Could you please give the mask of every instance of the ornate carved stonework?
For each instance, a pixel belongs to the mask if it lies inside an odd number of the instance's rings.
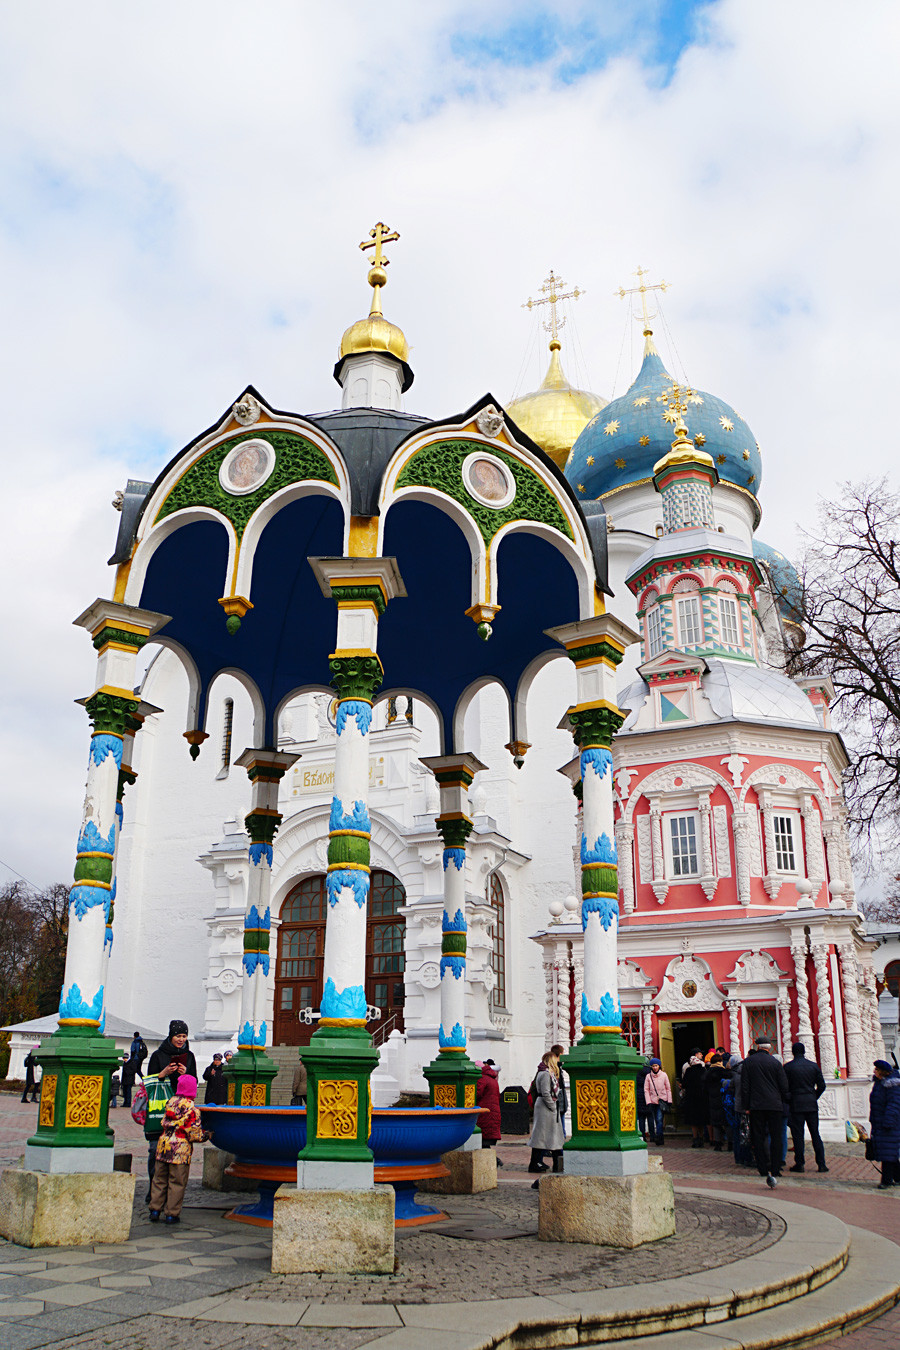
[[[619,990],[630,989],[642,989],[649,986],[651,982],[638,964],[630,960],[619,960],[617,968],[617,981]]]
[[[640,815],[636,819],[638,853],[640,880],[642,884],[649,884],[653,878],[650,818],[646,815]]]
[[[489,438],[495,438],[503,428],[505,422],[502,415],[493,405],[489,405],[480,412],[475,419],[476,427],[481,434]]]
[[[658,798],[662,794],[669,792],[680,793],[694,789],[704,789],[711,791],[720,786],[735,803],[735,794],[727,779],[704,765],[678,762],[658,769],[644,778],[628,802],[626,817],[631,818],[636,805],[642,796]]]
[[[728,815],[727,808],[723,805],[715,805],[713,809],[713,827],[715,851],[716,872],[719,878],[730,878],[732,874],[728,827]]]
[[[435,962],[426,962],[420,967],[416,977],[419,984],[426,988],[435,988],[439,986],[440,982],[440,966]]]
[[[745,813],[749,820],[748,843],[749,841],[751,875],[755,877],[762,877],[763,871],[761,844],[761,838],[759,826],[759,814],[756,806],[751,803],[745,803]]]
[[[740,789],[742,784],[742,778],[746,765],[750,762],[748,758],[733,752],[727,756],[722,758],[720,762],[725,765],[732,778],[733,785],[735,789]]]
[[[660,1013],[706,1011],[720,1011],[725,1001],[724,995],[715,984],[709,967],[702,959],[684,954],[670,962],[656,1002]]]
[[[819,801],[822,797],[821,788],[811,777],[792,765],[779,763],[765,764],[753,772],[744,784],[741,794],[741,801],[744,802],[751,787],[769,788],[775,791],[783,791],[791,789],[814,794]]]
[[[234,404],[232,408],[232,413],[236,421],[243,426],[253,425],[260,418],[261,408],[259,403],[251,394],[246,394],[242,399]]]
[[[787,979],[787,972],[782,971],[769,953],[761,950],[750,950],[742,953],[737,959],[734,969],[726,978],[737,983],[764,983]]]

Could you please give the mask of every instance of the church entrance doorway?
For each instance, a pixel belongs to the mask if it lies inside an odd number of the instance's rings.
[[[309,1007],[318,1012],[322,995],[324,946],[327,902],[324,873],[305,878],[289,892],[281,907],[275,985],[274,1044],[307,1045],[316,1028],[316,1021],[309,1024],[299,1021],[299,1011]],[[366,970],[366,996],[368,1004],[382,1009],[375,1031],[391,1023],[390,1029],[404,1030],[405,917],[399,911],[406,901],[404,885],[388,871],[375,869],[371,872],[368,908]]]
[[[682,1066],[688,1061],[693,1050],[699,1046],[704,1056],[709,1049],[722,1044],[720,1014],[699,1013],[695,1014],[680,1014],[659,1017],[659,1056],[663,1068],[668,1075],[673,1089],[673,1097],[678,1100],[676,1081],[681,1075]]]

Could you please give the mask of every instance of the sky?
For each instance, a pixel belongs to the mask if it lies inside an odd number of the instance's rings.
[[[405,407],[437,418],[465,409],[489,389],[501,402],[540,383],[547,353],[534,314],[521,308],[551,270],[585,291],[562,337],[569,376],[606,397],[625,392],[639,365],[641,334],[615,290],[633,285],[636,266],[670,283],[656,332],[669,369],[733,404],[749,422],[763,450],[761,537],[796,557],[820,496],[838,497],[843,481],[889,474],[896,457],[891,427],[900,273],[894,260],[898,194],[900,10],[889,0],[849,6],[841,0],[559,1],[389,0],[326,6],[297,0],[193,0],[132,7],[110,0],[45,0],[0,10],[0,354],[4,382],[0,532],[5,640],[0,672],[0,881],[20,874],[37,884],[70,878],[80,817],[89,724],[73,700],[91,692],[95,657],[87,634],[70,623],[95,597],[112,594],[111,554],[119,519],[109,503],[128,476],[150,479],[252,382],[275,407],[315,413],[340,400],[331,374],[342,330],[367,311],[366,262],[357,245],[379,219],[397,230],[383,308],[408,334],[415,379]]]

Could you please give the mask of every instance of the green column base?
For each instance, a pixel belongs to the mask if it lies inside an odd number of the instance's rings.
[[[564,1145],[565,1150],[592,1151],[616,1151],[647,1150],[637,1127],[635,1075],[645,1060],[617,1032],[585,1033],[582,1040],[560,1061],[569,1078],[572,1136]]]
[[[108,1124],[108,1116],[111,1075],[121,1063],[121,1054],[113,1040],[100,1034],[96,1028],[63,1027],[43,1042],[35,1057],[43,1071],[37,1132],[26,1142],[35,1147],[113,1149],[114,1133]]]
[[[278,1067],[263,1049],[241,1047],[228,1063],[224,1071],[227,1087],[227,1104],[242,1106],[264,1106],[270,1104],[271,1084],[278,1071]]]
[[[371,1132],[371,1104],[370,1075],[379,1062],[379,1054],[364,1027],[327,1026],[318,1029],[300,1055],[307,1072],[307,1144],[299,1155],[299,1160],[313,1162],[372,1163],[373,1155],[368,1143]]]
[[[476,1107],[476,1085],[480,1077],[480,1069],[468,1057],[466,1053],[440,1051],[436,1059],[423,1068],[422,1072],[429,1084],[431,1107]],[[480,1130],[476,1124],[473,1134],[480,1134]]]

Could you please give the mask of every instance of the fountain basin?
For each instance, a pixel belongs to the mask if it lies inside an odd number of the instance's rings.
[[[374,1110],[369,1144],[374,1154],[376,1183],[390,1183],[395,1191],[395,1226],[402,1227],[438,1221],[445,1217],[442,1211],[415,1202],[416,1183],[422,1179],[449,1175],[441,1160],[442,1154],[461,1147],[470,1137],[482,1108],[395,1108]],[[201,1107],[203,1128],[210,1131],[214,1146],[235,1155],[235,1162],[225,1174],[257,1181],[261,1192],[258,1204],[237,1206],[228,1217],[260,1226],[271,1226],[275,1192],[279,1185],[295,1183],[298,1154],[306,1145],[306,1109],[302,1107],[240,1107],[223,1105]]]

